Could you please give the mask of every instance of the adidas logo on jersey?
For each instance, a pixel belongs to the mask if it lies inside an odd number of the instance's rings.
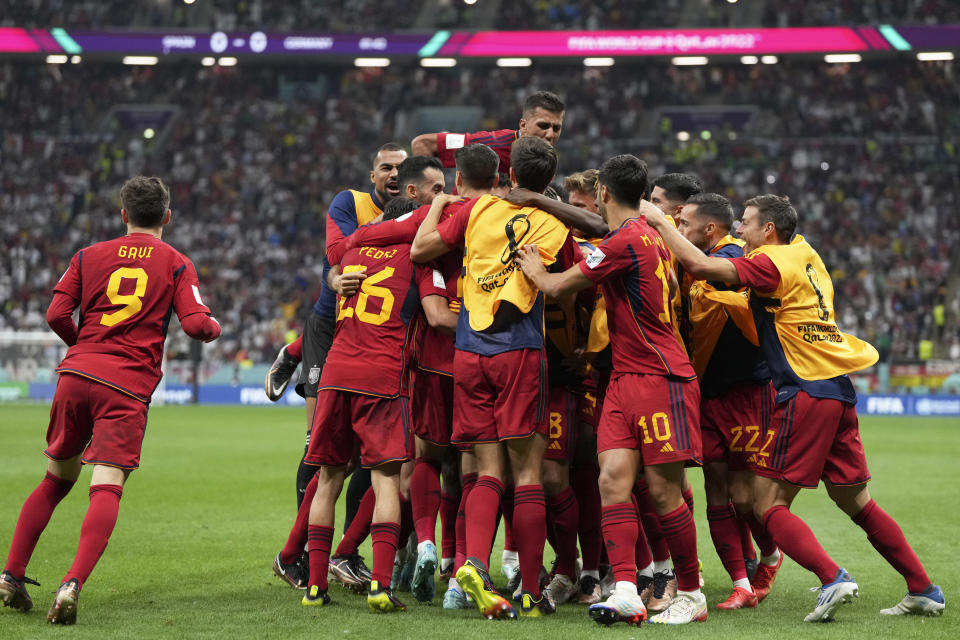
[[[662,448],[660,449],[660,453],[667,453],[676,451],[674,449],[669,442],[664,444]]]
[[[555,450],[559,450],[562,448],[559,442],[557,441],[552,441],[548,447],[548,449]]]

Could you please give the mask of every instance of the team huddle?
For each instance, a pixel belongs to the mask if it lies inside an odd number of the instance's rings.
[[[826,485],[828,493],[907,583],[907,595],[883,615],[940,615],[946,604],[894,520],[871,499],[850,374],[876,363],[877,351],[836,326],[831,275],[815,250],[796,232],[797,213],[787,198],[762,194],[747,201],[737,230],[731,203],[689,174],[667,174],[650,180],[645,162],[626,154],[565,178],[562,190],[554,185],[565,104],[551,92],[528,96],[517,130],[417,136],[410,148],[388,142],[374,155],[370,190],[343,190],[328,212],[323,289],[299,339],[283,347],[264,384],[269,398],[280,399],[299,364],[298,390],[307,400],[307,442],[297,477],[299,509],[286,543],[274,559],[273,572],[303,593],[303,606],[328,605],[331,579],[365,596],[374,612],[404,611],[396,593],[409,590],[418,602],[432,602],[444,581],[443,609],[478,609],[487,619],[546,616],[568,602],[582,603],[599,624],[684,624],[708,619],[687,466],[703,466],[710,537],[731,582],[731,595],[717,609],[755,607],[769,595],[785,554],[818,577],[822,585],[808,622],[828,621],[860,592],[855,579],[826,553],[809,527],[789,509],[800,488]],[[48,433],[49,473],[23,506],[0,583],[0,597],[7,606],[28,610],[26,564],[53,510],[76,480],[82,463],[96,465],[77,558],[55,597],[48,621],[74,623],[79,593],[110,537],[125,476],[138,465],[147,403],[159,377],[159,356],[172,309],[188,335],[215,340],[220,330],[201,300],[192,264],[158,239],[170,202],[159,179],[134,178],[125,187],[123,219],[132,235],[82,250],[57,286],[47,320],[71,347],[62,365]],[[498,593],[489,575],[493,542],[502,522],[507,591]],[[336,505],[348,477],[346,530],[333,547]],[[151,352],[150,375],[131,373],[134,348]],[[445,194],[444,167],[456,167],[455,195]],[[367,536],[373,545],[370,569],[356,551]],[[550,572],[542,561],[547,542],[557,558]],[[134,198],[135,187],[152,193],[157,201]],[[69,315],[81,307],[79,334]]]

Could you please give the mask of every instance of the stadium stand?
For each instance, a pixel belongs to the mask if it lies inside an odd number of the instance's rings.
[[[477,128],[515,127],[517,103],[531,87],[549,88],[569,97],[565,130],[559,144],[562,174],[597,165],[615,150],[636,152],[651,164],[651,175],[678,170],[700,172],[708,188],[726,193],[737,205],[759,192],[789,193],[801,214],[801,228],[830,265],[839,293],[841,325],[879,345],[885,359],[916,359],[920,340],[931,339],[944,357],[958,336],[953,247],[958,246],[956,137],[960,124],[956,78],[941,64],[907,62],[839,66],[800,62],[752,67],[737,65],[682,69],[655,62],[600,71],[549,65],[531,70],[342,70],[243,65],[229,69],[174,62],[143,69],[96,63],[58,66],[4,63],[0,67],[0,119],[3,123],[0,206],[3,210],[0,260],[0,329],[42,329],[49,292],[74,250],[118,233],[116,190],[126,176],[140,172],[164,176],[171,185],[178,223],[169,240],[206,268],[199,275],[224,327],[223,338],[208,351],[213,363],[270,362],[288,330],[298,328],[318,289],[325,206],[339,189],[366,185],[368,151],[388,139],[410,140],[411,111],[422,105],[479,105],[484,115]],[[756,111],[744,127],[697,131],[684,143],[661,107],[694,104],[754,106]],[[142,128],[127,126],[117,110],[129,105],[171,105],[177,112],[152,140],[144,140]],[[308,98],[283,90],[286,83],[307,78],[327,88]],[[185,342],[169,341],[169,350],[186,353]]]

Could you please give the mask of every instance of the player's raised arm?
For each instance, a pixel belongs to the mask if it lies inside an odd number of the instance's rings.
[[[682,236],[673,224],[668,220],[661,210],[648,201],[642,201],[640,205],[640,212],[650,226],[660,234],[667,246],[695,279],[704,280],[720,281],[733,286],[739,284],[739,278],[734,264],[725,258],[717,258],[708,256]]]
[[[567,225],[580,230],[594,237],[603,237],[609,230],[607,225],[599,216],[583,209],[554,199],[527,189],[515,188],[504,199],[512,203],[522,206],[533,206],[553,215]]]
[[[584,276],[579,266],[575,265],[560,273],[549,273],[543,263],[536,245],[524,245],[517,254],[514,259],[526,277],[532,281],[545,295],[557,299],[561,299],[593,285],[594,283]]]
[[[428,133],[416,136],[412,141],[411,146],[411,153],[415,156],[430,156],[434,157],[438,155],[438,133]]]
[[[445,242],[443,238],[437,230],[438,221],[445,206],[460,199],[458,195],[442,194],[434,199],[426,216],[418,230],[411,247],[411,259],[415,262],[422,263],[438,257],[449,251],[452,247]]]

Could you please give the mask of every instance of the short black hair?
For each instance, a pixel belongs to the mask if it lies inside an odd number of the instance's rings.
[[[533,112],[539,107],[551,113],[562,113],[565,109],[565,105],[561,98],[556,94],[548,91],[538,91],[525,98],[523,105],[523,113],[525,117]]]
[[[499,157],[491,148],[482,144],[471,144],[457,150],[454,155],[456,167],[465,186],[475,189],[484,190],[491,189],[497,180],[499,165]]]
[[[382,220],[386,221],[395,219],[413,211],[421,205],[415,200],[404,197],[396,197],[388,201],[384,208]]]
[[[381,152],[386,151],[399,151],[406,152],[406,149],[400,144],[396,142],[388,142],[379,147],[374,155],[371,160],[371,165],[376,168],[377,158]]]
[[[432,168],[442,172],[443,168],[441,163],[437,158],[429,156],[410,156],[401,163],[398,168],[397,180],[398,188],[403,192],[408,184],[418,184],[423,181],[425,172],[428,168]]]
[[[690,196],[684,204],[697,205],[697,215],[710,219],[722,227],[728,230],[733,227],[734,217],[734,212],[729,200],[725,197],[719,194],[713,193],[700,193]]]
[[[789,243],[795,232],[798,221],[798,215],[791,203],[789,197],[766,194],[753,197],[744,203],[745,208],[753,206],[757,208],[760,221],[764,224],[772,221],[776,230],[778,239],[784,243]]]
[[[511,188],[512,186],[511,180],[508,172],[499,172],[497,186],[502,187]]]
[[[528,136],[518,139],[513,142],[510,155],[511,163],[519,187],[526,188],[541,194],[552,180],[556,171],[559,156],[553,146],[540,137]]]
[[[698,194],[703,193],[704,189],[701,179],[694,174],[686,173],[668,173],[660,176],[653,181],[652,187],[660,187],[664,192],[665,197],[672,203],[684,203],[692,196]]]
[[[598,184],[605,186],[615,201],[622,205],[634,208],[638,208],[642,199],[647,195],[648,179],[648,172],[646,163],[633,155],[627,154],[622,154],[610,158],[604,162],[599,171],[598,178]]]
[[[169,209],[170,199],[169,190],[159,177],[149,177],[140,175],[131,178],[122,185],[120,192],[121,203],[128,216],[130,222],[135,226],[143,228],[156,228],[162,226],[164,216]]]

